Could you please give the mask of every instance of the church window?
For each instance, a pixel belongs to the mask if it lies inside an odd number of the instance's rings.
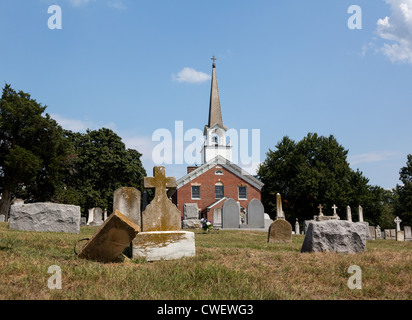
[[[219,170],[218,169],[215,173],[215,175],[223,175],[223,171]]]
[[[192,199],[200,199],[200,186],[192,186]]]
[[[220,199],[224,197],[224,187],[222,183],[221,182],[217,182],[219,183],[216,183],[215,188],[215,199]]]
[[[239,186],[238,189],[238,195],[239,199],[247,199],[247,187],[245,186]]]

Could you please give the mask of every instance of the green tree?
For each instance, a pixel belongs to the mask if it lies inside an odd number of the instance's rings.
[[[375,208],[374,201],[381,196],[379,187],[368,186],[369,180],[363,176],[361,172],[352,170],[347,161],[347,155],[348,151],[343,148],[332,135],[328,137],[319,136],[315,133],[310,133],[298,143],[285,136],[276,146],[276,150],[269,150],[266,159],[259,168],[258,176],[265,185],[262,190],[262,201],[266,210],[273,218],[276,214],[276,194],[281,193],[283,206],[287,219],[293,222],[297,217],[300,221],[311,219],[320,212],[317,208],[319,204],[323,205],[325,214],[330,215],[334,212],[331,209],[334,204],[338,207],[337,213],[342,218],[346,218],[346,206],[351,206],[353,214],[356,218],[358,205],[362,205],[365,212],[365,220],[373,222],[377,220],[382,212]]]
[[[400,179],[403,185],[397,185],[395,192],[397,196],[395,204],[395,215],[400,217],[403,225],[408,225],[412,224],[412,154],[407,156],[407,162],[405,166],[400,169]]]
[[[127,149],[119,136],[111,130],[106,128],[92,131],[88,130],[85,134],[77,133],[66,131],[66,136],[72,143],[74,147],[73,152],[71,156],[74,160],[68,169],[60,187],[60,190],[56,197],[56,201],[80,205],[85,214],[88,208],[97,207],[107,208],[109,212],[112,207],[113,197],[113,192],[118,188],[124,186],[135,187],[142,191],[143,189],[143,179],[146,174],[140,159],[141,155],[138,151],[131,149]]]
[[[0,201],[0,213],[7,216],[12,197],[21,196],[34,201],[47,201],[54,194],[62,174],[69,148],[69,143],[64,137],[62,128],[47,114],[43,115],[46,107],[36,102],[29,94],[22,91],[17,92],[7,83],[4,88],[0,102],[0,179],[2,190],[2,197]]]

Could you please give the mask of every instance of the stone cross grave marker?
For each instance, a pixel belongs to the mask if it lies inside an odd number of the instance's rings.
[[[154,167],[153,172],[153,177],[144,177],[144,188],[155,188],[155,196],[151,203],[147,206],[145,211],[142,214],[142,232],[159,231],[177,231],[181,230],[181,213],[173,203],[169,199],[166,192],[168,188],[176,188],[177,186],[175,177],[166,177],[165,172],[165,167],[160,166],[158,167]]]
[[[394,221],[396,224],[396,232],[400,231],[401,230],[400,227],[400,223],[403,221],[397,216],[394,220]]]
[[[350,206],[347,206],[347,221],[352,222],[352,219],[351,210]]]
[[[323,212],[322,211],[323,207],[320,203],[318,207],[319,211],[319,216],[323,216]]]
[[[334,204],[332,208],[334,212],[333,215],[333,216],[337,217],[338,215],[337,216],[337,211],[336,211],[338,207]]]

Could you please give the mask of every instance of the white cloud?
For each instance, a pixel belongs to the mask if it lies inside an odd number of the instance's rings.
[[[86,5],[91,2],[96,0],[68,0],[71,5],[76,7]]]
[[[126,9],[126,5],[123,2],[123,0],[109,0],[107,3],[109,7],[110,7],[120,10]]]
[[[377,28],[376,32],[379,37],[390,42],[383,45],[379,50],[390,59],[394,63],[398,62],[403,63],[408,63],[412,64],[412,0],[386,0],[387,3],[391,5],[392,13],[390,17],[386,16],[386,17],[377,21]]]
[[[172,77],[173,80],[181,83],[183,82],[196,83],[200,83],[211,79],[211,76],[205,73],[194,70],[193,68],[185,67],[176,75],[173,74]]]
[[[395,159],[400,157],[401,156],[399,153],[388,151],[382,151],[380,152],[374,152],[366,153],[350,156],[348,156],[348,160],[350,164],[351,165],[355,165],[363,163],[369,163],[385,161]]]
[[[106,124],[100,125],[92,121],[87,120],[83,120],[68,118],[66,118],[58,114],[50,114],[50,117],[55,120],[58,124],[64,128],[64,129],[69,130],[76,132],[85,132],[87,129],[94,130],[102,128],[102,127],[114,130],[116,130],[116,125],[112,122],[110,122]]]

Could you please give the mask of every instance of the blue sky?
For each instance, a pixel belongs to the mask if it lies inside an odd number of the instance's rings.
[[[399,183],[399,171],[412,151],[412,0],[313,0],[200,1],[188,0],[161,1],[113,0],[1,0],[0,5],[0,82],[11,84],[13,88],[28,92],[39,102],[47,106],[47,112],[65,128],[77,131],[109,127],[121,136],[126,145],[143,153],[143,162],[149,175],[152,171],[152,135],[155,130],[165,128],[174,131],[175,121],[183,121],[185,130],[195,128],[202,130],[207,121],[210,88],[211,56],[216,55],[217,72],[224,125],[235,129],[260,129],[260,161],[265,160],[265,153],[286,135],[298,142],[310,131],[327,136],[331,134],[349,151],[348,158],[353,169],[359,168],[372,184],[390,188]],[[362,29],[348,29],[348,7],[355,4],[362,8]],[[62,11],[62,30],[48,28],[48,7],[59,4]],[[179,177],[186,172],[185,165],[166,165],[167,174]]]

